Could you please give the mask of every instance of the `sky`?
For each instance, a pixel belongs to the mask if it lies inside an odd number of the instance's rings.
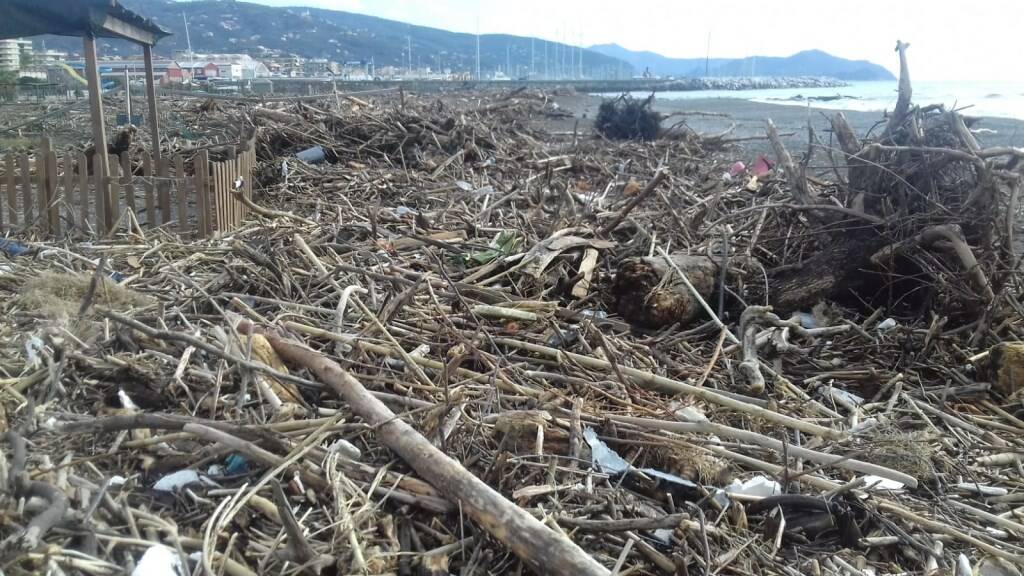
[[[713,57],[786,56],[805,49],[819,49],[844,58],[869,60],[898,73],[898,60],[893,50],[897,39],[910,42],[909,59],[912,80],[983,80],[1024,82],[1024,47],[1021,39],[1024,28],[1024,0],[977,0],[953,3],[948,0],[789,0],[780,2],[744,0],[635,0],[631,2],[599,0],[247,0],[275,6],[311,6],[354,12],[460,32],[501,33],[535,37],[585,45],[616,43],[632,50],[648,50],[672,57],[704,57],[710,32],[710,52]]]

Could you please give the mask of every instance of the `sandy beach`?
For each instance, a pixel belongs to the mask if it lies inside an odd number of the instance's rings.
[[[791,151],[805,150],[807,143],[808,120],[819,138],[827,144],[831,133],[828,118],[838,110],[754,102],[737,98],[716,98],[677,100],[656,98],[654,108],[665,114],[678,114],[668,118],[663,125],[670,126],[682,121],[698,132],[710,134],[719,133],[735,125],[730,137],[747,138],[765,136],[765,119],[772,119]],[[974,125],[975,129],[984,129],[975,135],[982,147],[1001,146],[1024,147],[1024,121],[1014,119],[986,117]],[[590,130],[602,98],[590,95],[573,95],[558,97],[558,104],[571,110],[579,123],[579,128]],[[856,132],[862,136],[883,126],[884,115],[883,111],[843,111]],[[740,145],[746,155],[768,150],[769,146],[765,139],[744,140]],[[563,124],[572,131],[572,120]]]

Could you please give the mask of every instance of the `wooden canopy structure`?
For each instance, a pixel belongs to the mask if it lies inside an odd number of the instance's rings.
[[[116,205],[116,198],[111,198],[110,168],[106,152],[107,146],[100,77],[97,63],[96,38],[115,38],[129,41],[143,46],[146,74],[147,95],[149,103],[149,119],[154,159],[160,159],[160,140],[152,49],[157,42],[171,33],[153,22],[120,5],[117,0],[1,0],[4,18],[0,20],[0,39],[14,38],[47,34],[83,37],[93,134],[101,177],[106,186],[109,205]],[[107,230],[113,227],[113,221],[105,222]]]

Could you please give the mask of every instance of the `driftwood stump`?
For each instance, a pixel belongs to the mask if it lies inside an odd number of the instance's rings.
[[[613,287],[619,314],[627,321],[650,328],[660,328],[676,323],[685,324],[693,321],[702,314],[702,306],[671,265],[662,256],[625,259],[619,266]],[[673,262],[687,277],[700,294],[706,299],[712,294],[719,269],[718,265],[708,256],[672,255]]]

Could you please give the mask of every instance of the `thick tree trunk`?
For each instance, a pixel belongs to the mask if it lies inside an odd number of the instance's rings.
[[[856,236],[842,236],[831,239],[798,267],[787,269],[769,277],[769,283],[772,290],[767,299],[780,314],[797,310],[807,310],[824,298],[843,300],[855,293],[863,294],[870,283],[877,282],[877,276],[870,272],[872,255],[887,243],[880,237],[871,232]]]
[[[376,398],[353,376],[327,357],[302,345],[267,332],[266,337],[278,354],[288,362],[305,367],[347,402],[352,411],[366,421],[383,443],[391,449],[428,482],[453,502],[474,521],[539,574],[567,576],[607,576],[609,571],[580,548],[565,534],[553,531],[524,510],[508,500],[438,448]],[[238,327],[243,331],[251,327],[244,323]]]

